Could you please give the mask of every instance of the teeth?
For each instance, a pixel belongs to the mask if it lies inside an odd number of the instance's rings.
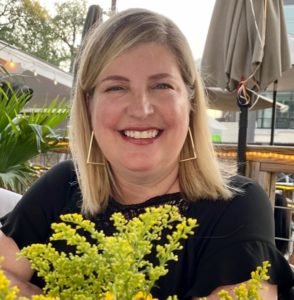
[[[139,131],[127,130],[123,132],[125,136],[137,139],[144,139],[153,138],[157,136],[159,132],[158,130],[153,130]]]

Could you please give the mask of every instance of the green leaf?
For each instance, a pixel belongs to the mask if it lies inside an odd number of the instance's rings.
[[[28,186],[32,181],[36,174],[32,170],[30,166],[30,161],[35,157],[41,153],[45,153],[54,150],[58,148],[58,142],[64,137],[64,133],[60,134],[56,129],[62,122],[66,120],[69,114],[69,109],[65,100],[60,101],[57,97],[48,106],[44,105],[41,109],[34,108],[30,109],[24,109],[27,99],[22,93],[17,93],[9,88],[7,92],[0,88],[0,187],[8,188],[19,192],[18,186]]]

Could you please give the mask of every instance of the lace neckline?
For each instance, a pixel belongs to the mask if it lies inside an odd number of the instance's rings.
[[[178,207],[180,212],[182,212],[188,209],[188,202],[184,199],[182,194],[179,192],[176,193],[168,194],[154,197],[142,203],[136,204],[124,204],[117,202],[114,198],[110,198],[107,208],[105,212],[108,217],[112,214],[116,212],[120,212],[124,215],[126,219],[131,219],[135,217],[144,212],[147,207],[155,207],[167,204],[168,205],[173,205]]]

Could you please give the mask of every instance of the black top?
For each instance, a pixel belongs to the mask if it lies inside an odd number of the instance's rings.
[[[178,252],[178,262],[170,262],[168,274],[157,282],[159,288],[154,288],[152,292],[153,296],[164,300],[170,295],[178,295],[179,299],[188,299],[193,296],[206,296],[219,286],[239,283],[248,280],[251,272],[265,260],[269,260],[271,264],[270,273],[271,282],[278,285],[280,293],[286,293],[290,287],[294,287],[294,276],[287,262],[276,248],[274,242],[274,231],[273,212],[270,202],[261,187],[253,181],[245,177],[235,176],[232,180],[232,184],[242,188],[243,193],[239,193],[228,201],[203,199],[188,203],[180,192],[156,197],[137,205],[122,205],[111,198],[105,212],[98,215],[91,220],[97,224],[97,229],[101,229],[107,234],[113,234],[113,229],[109,218],[113,212],[121,211],[128,219],[144,211],[146,207],[168,204],[176,205],[183,216],[197,218],[199,226],[195,229],[195,234],[183,242],[184,248]],[[60,214],[80,212],[81,197],[72,161],[65,161],[53,167],[35,183],[23,197],[12,212],[1,220],[3,226],[1,230],[7,235],[14,239],[20,249],[33,243],[47,243],[51,232],[50,223],[59,221]],[[32,282],[42,287],[40,279],[34,276]],[[279,299],[292,299],[290,295]]]

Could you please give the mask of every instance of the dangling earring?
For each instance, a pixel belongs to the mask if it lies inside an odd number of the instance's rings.
[[[90,155],[92,150],[92,146],[94,137],[94,133],[92,130],[91,137],[89,147],[87,158],[86,164],[87,162],[87,164],[98,165],[105,166],[105,163],[94,162],[90,161]]]
[[[193,156],[189,158],[183,159],[182,159],[178,162],[184,162],[197,159],[196,150],[195,152],[195,147],[192,135],[190,128],[189,126],[188,133],[189,137],[193,152]]]

